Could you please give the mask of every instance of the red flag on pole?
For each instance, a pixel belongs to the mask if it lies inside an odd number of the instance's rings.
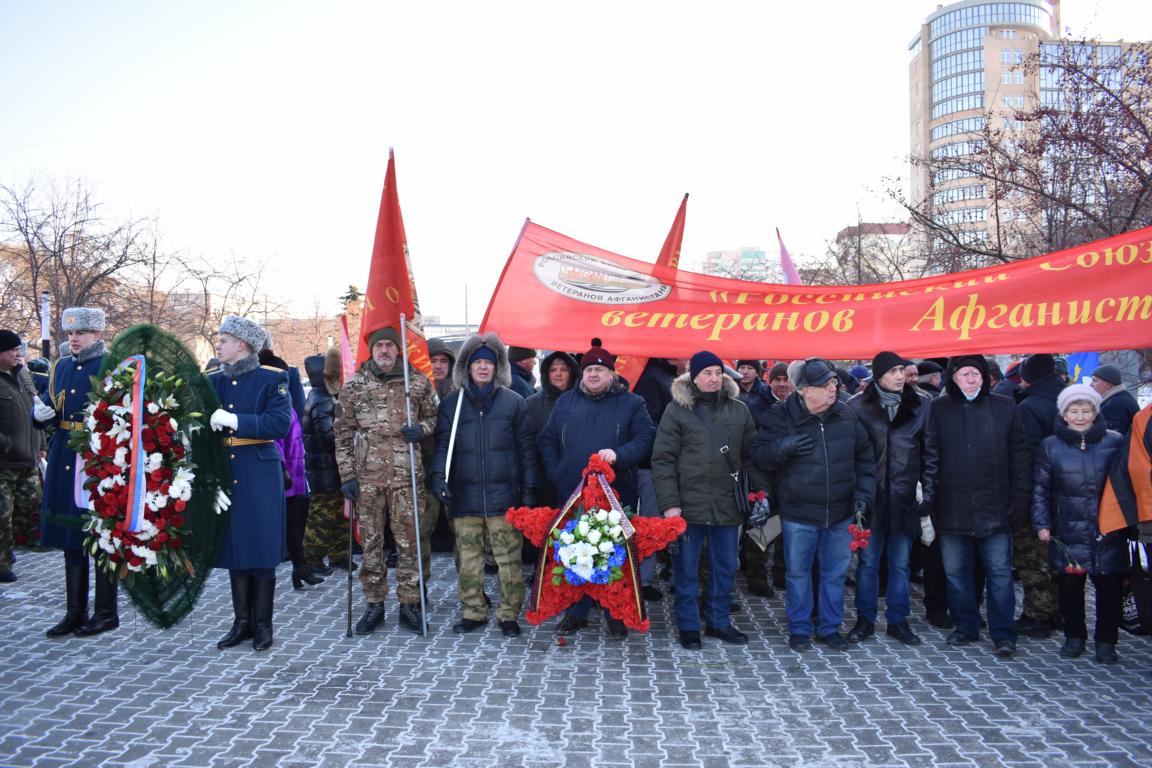
[[[678,268],[685,225],[688,194],[686,193],[683,198],[671,228],[668,234],[655,264],[674,269]],[[629,382],[630,388],[634,390],[637,382],[647,363],[648,358],[634,355],[621,355],[617,357],[615,372]]]
[[[800,277],[791,257],[784,243],[777,227],[776,232],[779,244],[780,256],[780,261],[784,276],[784,283],[792,285],[802,285],[803,281]]]
[[[431,368],[414,281],[396,184],[394,153],[390,150],[388,163],[375,236],[356,356],[357,367],[368,359],[370,352],[366,340],[376,330],[390,325],[398,330],[402,312],[407,319],[407,349],[410,365],[431,378]]]
[[[352,355],[348,329],[347,316],[341,314],[341,383],[346,382],[355,372],[357,366],[355,360]]]

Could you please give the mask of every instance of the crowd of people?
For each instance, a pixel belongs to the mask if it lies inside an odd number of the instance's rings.
[[[817,356],[788,363],[737,359],[733,369],[709,349],[682,360],[651,358],[635,383],[616,374],[616,359],[599,338],[582,354],[554,351],[544,357],[536,387],[537,350],[506,346],[496,334],[473,335],[458,346],[430,340],[431,379],[406,366],[399,327],[365,328],[370,357],[344,382],[337,349],[303,360],[310,391],[305,394],[298,371],[273,353],[269,334],[252,320],[231,316],[222,323],[208,377],[222,404],[207,420],[223,441],[232,471],[231,514],[216,566],[228,570],[235,619],[220,649],[250,641],[255,651],[271,647],[276,568],[288,560],[295,590],[319,584],[337,568],[358,569],[363,607],[354,632],[368,636],[385,621],[389,568],[394,572],[398,624],[420,635],[428,632],[427,591],[433,534],[443,517],[452,533],[460,610],[452,632],[474,633],[494,616],[504,637],[520,636],[520,617],[539,554],[504,516],[509,507],[556,506],[578,488],[591,455],[612,466],[620,502],[632,515],[682,517],[687,525],[666,560],[680,645],[700,649],[703,637],[740,645],[750,638],[730,620],[739,570],[750,594],[770,598],[783,586],[790,649],[842,649],[874,638],[883,595],[885,633],[899,643],[916,646],[911,583],[922,582],[925,622],[948,630],[949,645],[975,644],[985,626],[996,655],[1013,656],[1020,636],[1041,637],[1063,630],[1062,656],[1077,657],[1086,651],[1085,584],[1090,576],[1095,590],[1094,658],[1115,664],[1123,584],[1130,565],[1130,541],[1152,541],[1149,408],[1140,409],[1115,365],[1097,367],[1088,384],[1071,381],[1054,355],[1033,353],[1004,370],[980,354],[914,361],[888,349],[849,369]],[[22,363],[26,349],[13,331],[0,330],[0,582],[14,581],[12,530],[40,509],[40,545],[64,551],[65,615],[46,632],[51,637],[98,635],[119,626],[116,579],[96,575],[93,613],[88,611],[90,560],[77,519],[88,509],[78,484],[83,462],[67,442],[82,420],[93,376],[104,362],[104,314],[79,306],[63,312],[68,351],[38,381]],[[750,536],[741,493],[764,491],[780,521],[774,541]],[[595,601],[586,597],[565,611],[554,630],[563,637],[587,629]],[[643,600],[665,599],[656,556],[639,567]],[[1110,478],[1118,482],[1119,523],[1101,524],[1100,505]],[[358,567],[346,545],[345,502],[355,509],[362,557]],[[605,609],[603,626],[609,640],[625,640],[629,629]],[[854,583],[855,623],[844,632],[846,585]],[[485,573],[495,571],[499,603],[485,592]],[[1023,584],[1023,603],[1017,615],[1015,578]]]

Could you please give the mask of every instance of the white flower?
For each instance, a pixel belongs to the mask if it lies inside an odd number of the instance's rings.
[[[148,413],[154,415],[159,412],[160,408],[155,402],[149,402],[147,405],[147,409]]]
[[[569,532],[565,531],[560,533],[559,538],[562,543],[568,545],[574,543],[575,537]]]
[[[590,526],[587,520],[582,519],[578,524],[576,529],[577,535],[585,539],[588,535]]]
[[[90,435],[89,442],[89,447],[92,452],[98,454],[101,448],[99,435],[93,431]],[[88,420],[91,422],[88,429],[93,430],[95,426],[93,418]]]
[[[603,509],[598,509],[595,513],[594,517],[596,521],[603,522],[608,520],[608,512]]]
[[[609,554],[613,553],[615,549],[615,545],[611,542],[607,541],[604,541],[600,543],[598,548],[600,552],[605,554]]]
[[[593,529],[588,532],[587,536],[587,540],[590,544],[594,545],[598,544],[602,536],[601,531],[597,529]]]
[[[616,540],[620,540],[623,536],[623,532],[622,527],[618,525],[615,525],[609,529],[608,534],[612,539]]]
[[[126,393],[123,398],[121,402],[121,406],[125,409],[129,409],[130,410],[132,406],[131,393]]]
[[[608,515],[607,520],[611,526],[618,526],[621,518],[620,511],[612,510]]]
[[[145,463],[145,471],[150,473],[160,468],[163,463],[163,456],[158,452],[147,455]]]
[[[170,427],[173,431],[177,431],[179,427],[177,422],[175,418],[170,418],[169,423]]]
[[[118,442],[125,442],[131,437],[131,426],[125,421],[118,417],[114,417],[112,426],[108,431],[108,435]]]
[[[122,447],[117,449],[113,459],[115,465],[121,468],[127,467],[127,460],[128,448]]]

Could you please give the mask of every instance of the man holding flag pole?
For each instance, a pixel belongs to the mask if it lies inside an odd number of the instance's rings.
[[[433,432],[439,403],[429,376],[431,369],[422,327],[397,193],[394,158],[390,153],[374,243],[357,357],[359,369],[347,380],[340,394],[340,412],[335,425],[337,458],[344,496],[355,503],[364,557],[359,577],[367,606],[354,631],[360,635],[371,634],[382,621],[387,587],[383,535],[386,519],[396,542],[399,557],[396,573],[400,625],[425,636],[427,632],[424,585],[430,577],[430,536],[435,514],[420,509],[418,488],[422,486],[424,469],[416,444]]]

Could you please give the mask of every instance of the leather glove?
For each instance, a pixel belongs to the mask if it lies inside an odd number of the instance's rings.
[[[869,506],[864,500],[856,500],[853,504],[853,515],[855,519],[867,522]]]
[[[359,493],[359,486],[358,481],[356,478],[343,482],[340,489],[342,494],[345,498],[353,501],[357,500]]]
[[[238,419],[237,415],[226,410],[222,409],[218,409],[212,413],[210,420],[210,426],[215,431],[220,431],[226,428],[236,431],[238,424]]]
[[[1147,545],[1152,545],[1152,521],[1143,521],[1138,523],[1138,534],[1140,542]]]
[[[407,425],[401,428],[401,433],[406,441],[410,443],[418,443],[424,438],[423,429],[417,424]]]
[[[45,404],[37,396],[34,400],[32,415],[35,421],[40,422],[45,422],[53,419],[56,415],[55,409]]]
[[[1015,496],[1011,503],[1010,520],[1011,526],[1014,530],[1020,528],[1028,521],[1029,515],[1030,500],[1026,497],[1020,496]]]
[[[778,445],[778,450],[783,458],[789,459],[810,454],[814,450],[815,444],[813,438],[806,434],[801,434],[797,435],[790,435],[780,439]]]
[[[930,516],[923,516],[920,518],[921,532],[920,541],[926,546],[930,546],[936,538],[936,533]]]
[[[433,494],[441,503],[447,505],[451,498],[451,494],[447,482],[443,479],[436,479],[433,483]]]

